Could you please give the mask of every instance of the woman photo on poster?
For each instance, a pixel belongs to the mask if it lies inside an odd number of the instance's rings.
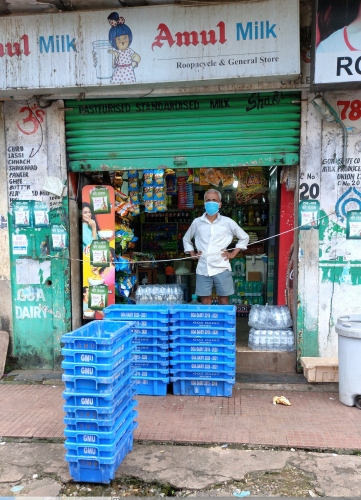
[[[353,51],[361,51],[361,0],[347,0],[343,1],[337,0],[318,0],[316,28],[316,52],[319,53]]]
[[[98,239],[99,226],[96,220],[94,215],[92,214],[90,204],[86,202],[82,202],[82,237],[83,249],[90,245],[93,241]]]
[[[110,260],[109,265],[97,267],[93,267],[91,272],[95,275],[97,275],[103,279],[103,284],[107,285],[108,287],[115,284],[115,263],[114,265],[115,258],[115,252],[114,248],[110,247],[109,249],[110,253]]]

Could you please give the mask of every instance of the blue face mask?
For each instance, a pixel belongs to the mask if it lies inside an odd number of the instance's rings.
[[[219,208],[219,203],[213,201],[209,201],[205,203],[205,209],[207,214],[211,216],[215,215],[218,212]]]

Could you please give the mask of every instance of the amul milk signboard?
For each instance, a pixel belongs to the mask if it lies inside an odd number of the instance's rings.
[[[361,74],[361,0],[344,0],[336,2],[331,0],[325,1],[318,0],[315,6],[313,48],[314,53],[313,86],[321,90],[334,89],[345,89],[360,88]]]
[[[269,0],[262,1],[199,7],[185,7],[167,6],[125,9],[51,15],[8,17],[0,19],[0,87],[10,95],[16,89],[53,89],[70,87],[148,84],[160,84],[175,82],[209,82],[249,78],[267,80],[300,75],[300,65],[298,0]]]

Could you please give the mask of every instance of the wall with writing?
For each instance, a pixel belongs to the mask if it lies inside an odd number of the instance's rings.
[[[17,358],[19,366],[26,368],[54,368],[60,366],[60,336],[70,329],[70,283],[68,203],[67,195],[63,108],[63,102],[54,102],[51,106],[43,108],[34,100],[16,102],[8,102],[4,103],[5,131],[6,171],[9,243],[11,267],[12,317],[13,321],[12,338],[12,355]]]
[[[345,93],[327,92],[323,96],[334,111],[337,119],[329,122],[322,118],[311,103],[313,96],[303,102],[302,145],[299,190],[299,202],[317,202],[319,206],[319,221],[316,229],[301,229],[299,241],[299,288],[298,329],[300,350],[304,356],[337,356],[337,334],[334,329],[339,315],[360,313],[359,297],[361,290],[361,223],[357,213],[361,211],[361,92],[350,91]],[[352,211],[354,215],[350,234],[348,223]]]

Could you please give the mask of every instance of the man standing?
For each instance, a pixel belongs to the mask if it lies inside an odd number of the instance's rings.
[[[241,229],[235,221],[218,213],[222,204],[220,192],[214,189],[210,189],[205,194],[204,199],[206,213],[195,219],[186,233],[183,239],[184,251],[198,261],[196,272],[196,293],[201,299],[202,304],[211,305],[212,286],[215,286],[219,305],[228,305],[228,297],[234,293],[234,285],[229,260],[235,257],[243,249],[247,248],[249,237],[246,232]],[[232,241],[233,237],[237,237],[238,241],[233,250],[226,250]],[[192,242],[194,236],[196,252]]]

